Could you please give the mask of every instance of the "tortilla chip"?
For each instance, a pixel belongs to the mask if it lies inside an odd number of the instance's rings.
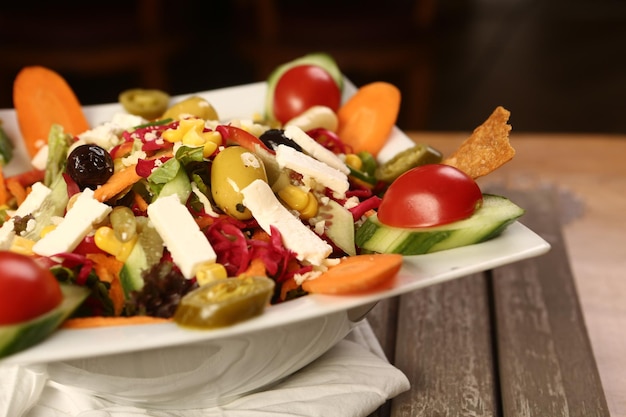
[[[450,165],[455,167],[466,173],[474,179],[488,174],[513,158],[515,151],[509,141],[509,134],[511,127],[508,123],[510,112],[499,105],[486,121],[474,130],[471,136],[466,139],[452,155],[443,160],[444,164]]]

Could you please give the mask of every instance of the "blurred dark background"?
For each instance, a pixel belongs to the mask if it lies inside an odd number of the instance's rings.
[[[55,69],[66,78],[83,104],[117,101],[117,94],[128,87],[161,88],[174,95],[264,80],[274,66],[309,52],[324,51],[333,55],[346,75],[357,85],[383,79],[396,84],[403,90],[403,107],[398,123],[401,128],[447,131],[469,131],[482,122],[498,104],[512,110],[511,122],[515,131],[626,133],[626,2],[622,0],[372,0],[302,2],[283,0],[175,0],[110,0],[106,2],[56,2],[26,0],[4,4],[0,10],[0,107],[12,107],[12,82],[21,66],[39,64]]]

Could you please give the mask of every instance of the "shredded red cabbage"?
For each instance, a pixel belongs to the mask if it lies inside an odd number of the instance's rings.
[[[93,261],[87,257],[85,255],[71,252],[65,252],[54,255],[55,258],[61,258],[62,260],[60,264],[65,267],[72,269],[77,267],[81,267],[80,268],[76,276],[76,284],[81,285],[85,285],[88,277],[93,267]]]
[[[322,145],[336,154],[344,154],[351,153],[351,148],[347,145],[340,139],[336,133],[324,128],[318,128],[307,131],[306,133],[315,140]]]
[[[267,274],[278,282],[283,282],[293,275],[294,271],[289,271],[288,266],[291,260],[296,258],[294,253],[283,246],[280,232],[272,226],[269,242],[247,237],[241,224],[235,224],[231,219],[220,219],[207,228],[206,234],[217,255],[217,261],[225,267],[229,276],[236,276],[244,272],[250,265],[252,259],[261,259],[265,266]]]

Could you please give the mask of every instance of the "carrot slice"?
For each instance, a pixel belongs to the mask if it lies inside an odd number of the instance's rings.
[[[140,180],[142,177],[136,172],[135,165],[131,165],[121,170],[117,171],[102,185],[94,191],[94,198],[101,202],[105,202],[120,193]]]
[[[339,122],[338,133],[343,142],[352,147],[354,154],[365,150],[375,156],[383,147],[396,122],[399,113],[401,98],[400,90],[390,83],[378,81],[363,86],[339,108],[337,114]]]
[[[340,263],[330,268],[324,273],[315,279],[307,280],[302,283],[302,288],[309,293],[330,294],[346,294],[361,293],[377,289],[392,280],[401,268],[403,256],[398,254],[367,254],[343,258]]]
[[[14,81],[13,92],[13,101],[21,133],[27,149],[31,157],[35,155],[41,146],[47,142],[48,135],[52,124],[60,124],[66,133],[77,135],[89,129],[89,124],[84,114],[81,106],[75,94],[64,78],[51,69],[41,66],[26,66],[18,73]]]
[[[3,169],[1,165],[0,166],[0,206],[6,205],[8,203],[10,196],[6,184],[6,180],[5,178]]]
[[[14,178],[9,178],[4,181],[8,190],[11,194],[16,199],[16,203],[19,207],[22,203],[26,198],[28,191],[19,181]]]
[[[172,319],[147,316],[134,316],[130,317],[120,316],[110,316],[106,317],[100,316],[88,317],[70,318],[63,323],[62,328],[71,329],[78,329],[102,327],[150,324],[165,323],[172,322]]]

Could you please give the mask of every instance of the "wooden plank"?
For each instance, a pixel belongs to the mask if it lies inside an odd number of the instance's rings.
[[[495,389],[494,366],[492,359],[492,345],[487,281],[483,274],[477,274],[430,287],[401,296],[398,312],[398,328],[394,364],[405,373],[411,382],[411,390],[392,400],[391,412],[392,416],[492,416],[496,414],[497,406]]]
[[[609,412],[579,303],[560,227],[558,206],[553,192],[536,190],[526,193],[513,193],[510,189],[502,192],[528,210],[521,221],[552,244],[551,251],[546,255],[496,269],[493,273],[493,288],[497,335],[498,358],[501,386],[502,404],[504,416],[566,416],[573,417],[608,416]]]

